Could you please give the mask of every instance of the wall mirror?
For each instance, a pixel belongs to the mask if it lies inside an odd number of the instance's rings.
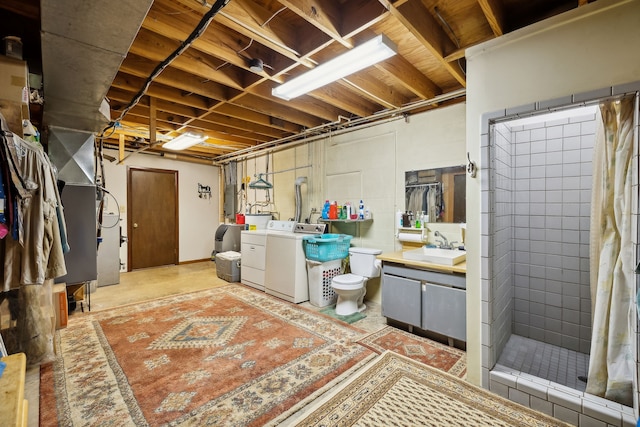
[[[440,168],[409,171],[405,172],[405,211],[422,212],[429,215],[429,222],[466,223],[466,171],[465,166],[453,166]]]

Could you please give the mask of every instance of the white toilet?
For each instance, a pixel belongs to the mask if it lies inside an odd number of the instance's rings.
[[[334,291],[338,296],[335,311],[337,315],[349,315],[364,310],[366,307],[363,302],[364,297],[366,293],[366,283],[369,278],[379,277],[381,268],[381,261],[375,257],[383,252],[377,249],[354,247],[350,247],[349,252],[350,256],[349,260],[351,273],[340,275],[333,277],[331,284]]]

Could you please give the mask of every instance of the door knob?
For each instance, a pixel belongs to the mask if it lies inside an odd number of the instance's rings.
[[[136,224],[135,222],[133,225],[133,228],[137,228],[138,226],[137,222]]]

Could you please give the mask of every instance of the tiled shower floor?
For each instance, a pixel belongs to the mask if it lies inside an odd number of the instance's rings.
[[[516,335],[511,335],[497,363],[501,365],[570,387],[581,392],[585,391],[586,383],[579,380],[578,376],[586,377],[589,363],[589,355]]]

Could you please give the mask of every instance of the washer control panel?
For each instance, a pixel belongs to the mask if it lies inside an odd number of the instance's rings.
[[[297,223],[294,230],[295,233],[316,234],[324,234],[326,228],[326,224],[315,224]]]

